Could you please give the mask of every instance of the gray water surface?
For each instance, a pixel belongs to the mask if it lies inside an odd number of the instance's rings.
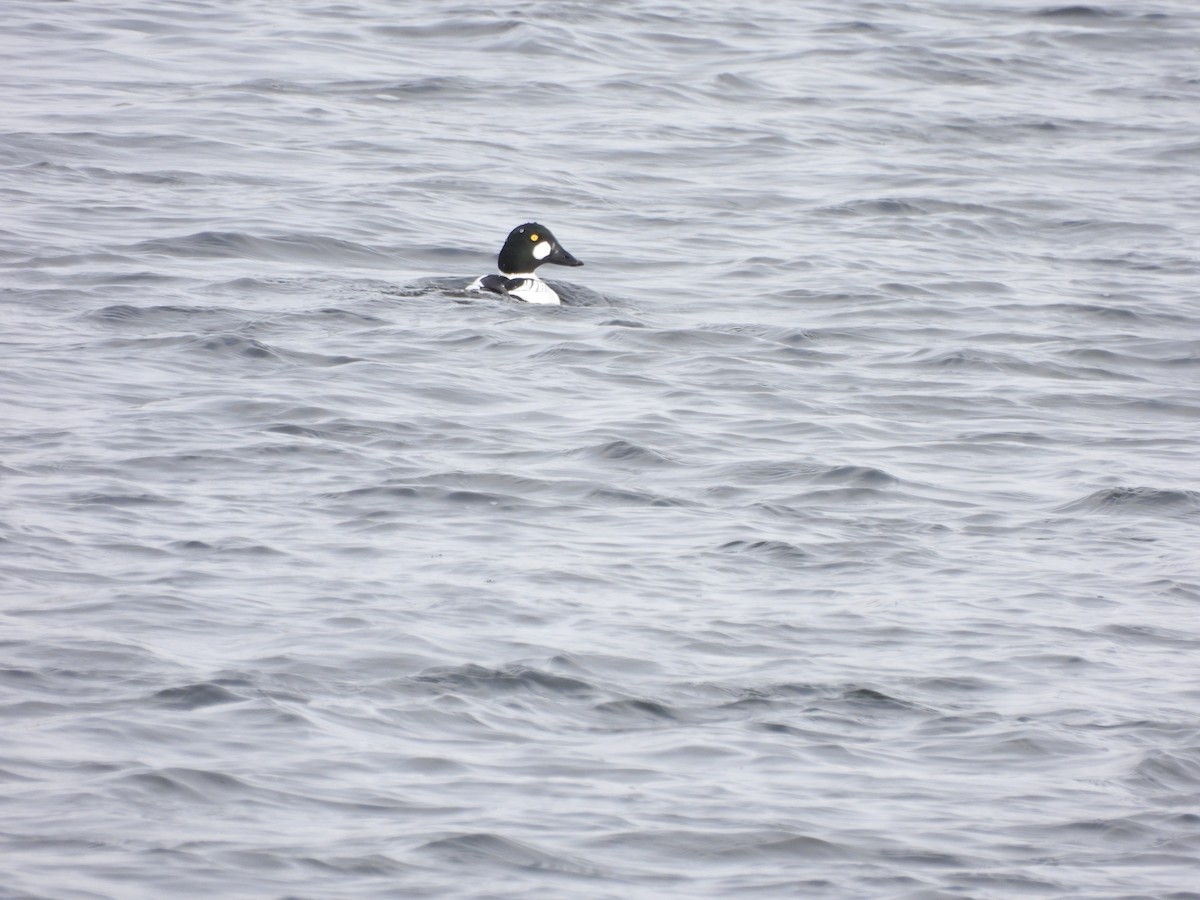
[[[816,898],[1200,897],[1200,8],[1182,0],[1050,7],[1036,2],[773,2],[277,3],[11,0],[5,7],[0,135],[0,896],[18,898]],[[585,267],[543,270],[566,305],[536,308],[461,289],[488,271],[508,230],[529,219],[547,224]]]

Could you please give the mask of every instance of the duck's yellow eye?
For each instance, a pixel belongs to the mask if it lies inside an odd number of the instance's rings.
[[[539,235],[535,233],[534,233],[530,235],[530,240],[535,242],[539,239]]]

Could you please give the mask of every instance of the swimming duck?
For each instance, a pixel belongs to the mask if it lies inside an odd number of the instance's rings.
[[[536,268],[546,262],[568,266],[580,266],[584,264],[561,246],[548,229],[537,223],[530,222],[517,227],[508,236],[498,256],[498,268],[502,274],[482,275],[469,286],[468,290],[485,290],[516,298],[527,303],[557,305],[561,303],[558,294],[535,273]]]

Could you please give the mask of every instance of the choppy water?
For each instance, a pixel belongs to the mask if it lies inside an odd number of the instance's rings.
[[[10,2],[5,7],[0,193],[3,341],[0,681],[0,896],[25,898],[298,897],[658,898],[663,897],[1198,897],[1200,845],[1200,8],[1180,0],[1055,7],[1032,2],[462,2]],[[535,217],[587,266],[548,272],[568,305],[539,309],[460,291],[491,266],[506,231]]]

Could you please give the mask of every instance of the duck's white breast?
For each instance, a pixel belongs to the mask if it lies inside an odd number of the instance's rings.
[[[522,281],[519,286],[509,289],[508,293],[527,303],[549,305],[561,305],[560,298],[552,288],[536,276],[527,276]]]

